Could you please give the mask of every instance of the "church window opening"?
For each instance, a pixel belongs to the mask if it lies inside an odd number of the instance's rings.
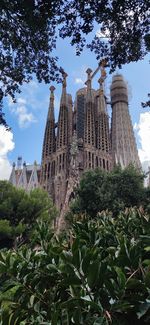
[[[103,159],[103,169],[105,169],[105,159]]]
[[[98,167],[98,157],[96,155],[96,167]]]

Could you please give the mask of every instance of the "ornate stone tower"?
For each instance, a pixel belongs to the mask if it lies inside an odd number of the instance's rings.
[[[50,86],[50,99],[43,143],[41,171],[38,165],[30,166],[23,165],[22,171],[20,165],[21,157],[19,157],[17,171],[14,163],[10,179],[15,186],[19,186],[28,190],[41,185],[49,194],[60,212],[60,216],[58,224],[60,227],[64,222],[64,215],[74,194],[74,190],[78,183],[83,172],[90,169],[100,168],[109,172],[115,164],[120,163],[123,168],[132,163],[139,168],[141,167],[136,146],[134,134],[128,106],[128,95],[126,83],[121,75],[114,75],[111,87],[111,100],[112,112],[111,131],[110,133],[109,119],[107,111],[107,101],[104,90],[104,83],[106,76],[105,67],[106,63],[103,59],[94,72],[90,69],[87,69],[87,76],[86,87],[78,90],[76,94],[74,109],[71,95],[67,94],[67,86],[66,82],[67,74],[63,71],[62,90],[58,122],[55,124],[54,107],[54,93],[55,87]],[[96,90],[92,89],[92,79],[100,69],[101,74],[99,81],[99,89]]]
[[[87,69],[87,79],[86,83],[87,87],[82,89],[78,90],[76,97],[75,106],[75,124],[77,133],[78,143],[78,153],[79,169],[81,172],[88,169],[93,169],[99,167],[103,169],[110,170],[111,168],[111,154],[110,137],[109,122],[106,105],[106,98],[104,94],[103,88],[103,84],[106,77],[106,73],[103,64],[100,65],[93,74],[91,69]],[[99,80],[100,85],[100,89],[96,91],[92,88],[92,80],[95,75],[100,68],[101,72],[101,76]]]
[[[59,114],[57,131],[56,148],[56,168],[54,184],[55,199],[54,201],[56,204],[57,208],[61,210],[63,206],[65,199],[66,194],[67,182],[69,171],[69,145],[71,140],[72,134],[72,100],[71,95],[68,95],[66,91],[66,82],[67,74],[63,73],[62,91]]]
[[[111,150],[110,139],[109,118],[107,113],[107,109],[106,98],[104,93],[103,84],[106,77],[106,73],[103,64],[101,67],[101,76],[99,80],[98,80],[100,87],[96,94],[96,116],[97,114],[96,122],[97,120],[96,127],[96,145],[97,151],[96,162],[96,166],[109,171],[112,167],[112,163]]]
[[[62,91],[58,123],[55,123],[54,112],[54,87],[50,86],[50,101],[44,137],[42,159],[41,186],[46,189],[49,193],[60,212],[60,218],[58,224],[62,224],[64,221],[63,217],[69,204],[70,200],[74,195],[74,189],[77,185],[83,172],[90,169],[94,169],[98,167],[107,171],[110,171],[116,162],[126,166],[131,162],[140,168],[140,164],[136,147],[134,135],[128,108],[128,101],[127,88],[122,76],[118,75],[113,78],[111,89],[112,117],[112,127],[110,135],[109,119],[107,111],[107,102],[104,90],[104,82],[106,77],[105,66],[105,61],[103,61],[93,73],[91,69],[87,69],[87,76],[86,87],[78,90],[76,94],[75,104],[73,109],[72,99],[71,95],[67,94],[66,85],[67,74],[63,72]],[[99,90],[92,89],[92,79],[99,70],[101,71],[99,82]]]
[[[94,162],[96,146],[96,142],[95,123],[95,118],[94,99],[94,95],[92,91],[91,82],[91,74],[92,70],[91,69],[87,69],[87,79],[86,83],[87,87],[87,91],[85,101],[85,114],[84,133],[84,169],[94,168]]]
[[[67,94],[66,89],[66,82],[67,74],[63,72],[62,92],[60,104],[60,108],[58,120],[58,124],[55,123],[54,112],[54,88],[52,85],[50,88],[51,93],[50,98],[50,102],[47,119],[44,138],[43,147],[42,160],[41,183],[42,187],[46,189],[52,198],[56,205],[59,210],[61,210],[63,206],[65,200],[67,184],[67,181],[69,173],[69,155],[70,145],[72,137],[72,99],[71,95]],[[57,133],[55,136],[55,129],[57,129]]]
[[[55,158],[56,146],[55,127],[54,106],[54,93],[55,87],[51,86],[50,89],[50,101],[47,118],[45,131],[43,145],[42,157],[41,176],[41,181],[43,188],[47,190],[55,202],[54,189],[54,179],[56,164]]]
[[[134,135],[133,128],[129,111],[128,104],[128,95],[127,86],[122,76],[118,74],[113,77],[111,88],[111,94],[112,116],[112,127],[111,132],[112,152],[113,164],[120,163],[124,167],[128,166],[132,162],[136,167],[140,168],[141,166],[139,159]]]

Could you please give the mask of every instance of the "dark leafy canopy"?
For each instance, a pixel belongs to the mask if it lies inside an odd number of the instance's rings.
[[[73,213],[82,213],[86,212],[88,215],[93,216],[97,214],[100,211],[108,209],[113,212],[114,215],[127,207],[135,206],[139,206],[145,204],[146,196],[146,191],[143,184],[144,179],[144,175],[134,168],[135,167],[131,165],[126,168],[122,170],[119,166],[115,168],[112,172],[108,173],[99,169],[89,171],[85,173],[80,182],[80,184],[77,190],[77,196],[75,200],[72,205],[72,209]]]
[[[11,224],[12,225],[16,226],[21,221],[25,223],[26,224],[32,224],[39,216],[52,210],[53,206],[51,201],[46,192],[41,189],[36,189],[32,191],[29,193],[26,192],[22,189],[18,189],[16,188],[6,181],[0,181],[0,218],[9,220]]]
[[[71,237],[73,240],[66,239],[60,240],[51,234],[46,224],[39,222],[37,226],[37,235],[38,251],[33,248],[31,242],[30,247],[25,246],[15,250],[0,253],[0,320],[2,324],[18,324],[84,325],[139,325],[150,324],[150,235],[150,216],[139,212],[137,209],[132,209],[125,213],[120,213],[115,219],[104,213],[92,220],[87,218],[81,222],[75,222],[71,231]]]
[[[147,102],[142,102],[142,106],[143,108],[148,107],[150,107],[150,94],[148,94],[148,98]]]
[[[47,193],[41,189],[36,189],[28,193],[22,189],[18,189],[14,187],[6,181],[0,181],[0,246],[4,244],[7,246],[7,242],[10,238],[11,243],[16,236],[23,233],[22,232],[31,230],[34,225],[36,220],[40,218],[45,219],[45,218],[49,220],[49,226],[52,222],[52,221],[56,215],[56,210],[53,205]]]
[[[69,37],[71,44],[76,46],[76,52],[78,56],[86,44],[95,53],[98,59],[107,57],[112,71],[116,66],[120,66],[125,63],[142,59],[150,49],[149,8],[149,0],[87,0],[35,0],[0,0],[0,13],[1,17],[0,24],[1,37],[0,42],[0,77],[2,84],[0,96],[1,99],[9,94],[14,99],[15,93],[23,83],[30,81],[34,72],[39,82],[44,81],[48,83],[52,80],[59,80],[59,69],[57,65],[57,58],[53,52],[56,47],[56,41],[58,37],[64,38]],[[87,44],[86,36],[95,29],[95,24],[99,24],[100,32],[99,37],[95,36],[90,44]],[[5,122],[1,118],[1,123]]]

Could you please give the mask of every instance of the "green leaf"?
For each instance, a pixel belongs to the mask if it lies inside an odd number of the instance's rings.
[[[121,268],[117,267],[114,267],[116,272],[118,276],[117,278],[118,280],[119,285],[121,288],[122,289],[126,288],[125,287],[126,281],[126,277],[124,273],[122,272]]]
[[[98,260],[96,260],[96,261],[91,264],[90,264],[88,272],[87,281],[90,288],[92,288],[95,284],[96,283],[99,276],[100,265],[100,261]]]
[[[81,318],[82,316],[80,308],[77,307],[75,311],[73,313],[73,319],[75,324],[81,324]]]
[[[142,264],[148,266],[150,265],[150,259],[147,259],[143,260]]]
[[[138,319],[139,319],[145,315],[150,309],[150,300],[146,300],[146,302],[145,303],[141,303],[139,307],[140,310],[141,311],[137,312]]]
[[[104,317],[98,317],[100,318],[96,318],[98,319],[94,321],[93,325],[104,325],[107,323],[105,322],[106,318]]]
[[[7,271],[7,267],[5,263],[1,261],[0,262],[0,273],[2,273],[2,274]]]
[[[82,300],[90,302],[92,301],[91,297],[89,295],[85,295],[87,296],[81,297]]]
[[[58,323],[59,311],[57,310],[55,310],[52,315],[52,320],[51,325],[57,325]]]
[[[79,245],[79,238],[76,238],[73,243],[72,246],[72,252],[73,254],[75,250],[76,251],[78,249]]]
[[[73,258],[72,263],[79,269],[80,268],[81,258],[81,253],[80,249],[76,249],[78,250],[74,250],[73,253]]]
[[[112,303],[111,308],[111,310],[116,311],[120,313],[124,312],[128,312],[128,311],[133,309],[134,307],[134,305],[128,302],[119,301],[117,302]]]
[[[35,296],[33,295],[31,295],[30,300],[30,306],[33,307]]]
[[[127,280],[126,284],[126,288],[130,290],[134,290],[136,292],[140,292],[140,294],[143,293],[147,293],[146,287],[145,286],[143,282],[137,279],[131,278],[128,280]]]
[[[39,313],[40,307],[40,302],[38,301],[35,305],[34,303],[34,308],[35,312]]]
[[[67,251],[63,251],[61,254],[61,258],[67,263],[68,261],[68,263],[72,263],[72,254],[69,250],[69,252]]]
[[[91,259],[91,253],[89,252],[87,252],[87,255],[83,258],[82,263],[82,269],[85,275],[86,274],[87,275],[90,263]]]
[[[46,266],[46,270],[47,269],[51,271],[56,273],[57,271],[58,273],[58,268],[53,264],[49,264]]]
[[[148,288],[150,288],[150,272],[149,269],[145,276],[145,283]]]
[[[148,246],[143,249],[148,252],[150,251],[150,246]]]

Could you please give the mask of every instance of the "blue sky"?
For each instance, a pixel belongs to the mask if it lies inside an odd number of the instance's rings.
[[[8,178],[11,169],[11,165],[14,160],[16,162],[18,156],[22,156],[23,160],[29,163],[33,163],[35,159],[39,164],[41,161],[41,156],[43,139],[46,120],[49,102],[49,89],[50,85],[40,84],[35,79],[29,84],[22,85],[22,92],[17,97],[17,104],[13,104],[9,98],[5,102],[5,115],[8,123],[11,128],[11,132],[10,133],[4,130],[2,126],[0,128],[0,179]],[[130,113],[135,132],[140,158],[142,162],[146,161],[147,166],[150,162],[150,109],[143,109],[141,106],[141,101],[147,100],[147,93],[150,92],[150,74],[149,72],[150,66],[148,62],[150,58],[146,57],[144,60],[136,63],[131,63],[123,67],[121,71],[117,70],[116,72],[121,72],[128,83],[130,104],[129,102]],[[61,40],[57,45],[57,54],[60,64],[68,74],[67,83],[67,92],[71,93],[74,101],[76,91],[83,86],[86,79],[86,75],[85,71],[89,67],[94,71],[97,67],[98,63],[94,55],[90,51],[86,50],[78,58],[75,54],[75,48],[71,47],[68,41]],[[59,102],[61,94],[61,84],[52,83],[56,87],[55,94],[55,115],[57,120],[59,106]],[[109,70],[107,70],[107,77],[105,85],[106,94],[109,98],[109,89],[113,75],[109,75]],[[93,82],[93,87],[98,89],[99,72]],[[111,110],[109,106],[108,109],[109,115],[111,115]]]

